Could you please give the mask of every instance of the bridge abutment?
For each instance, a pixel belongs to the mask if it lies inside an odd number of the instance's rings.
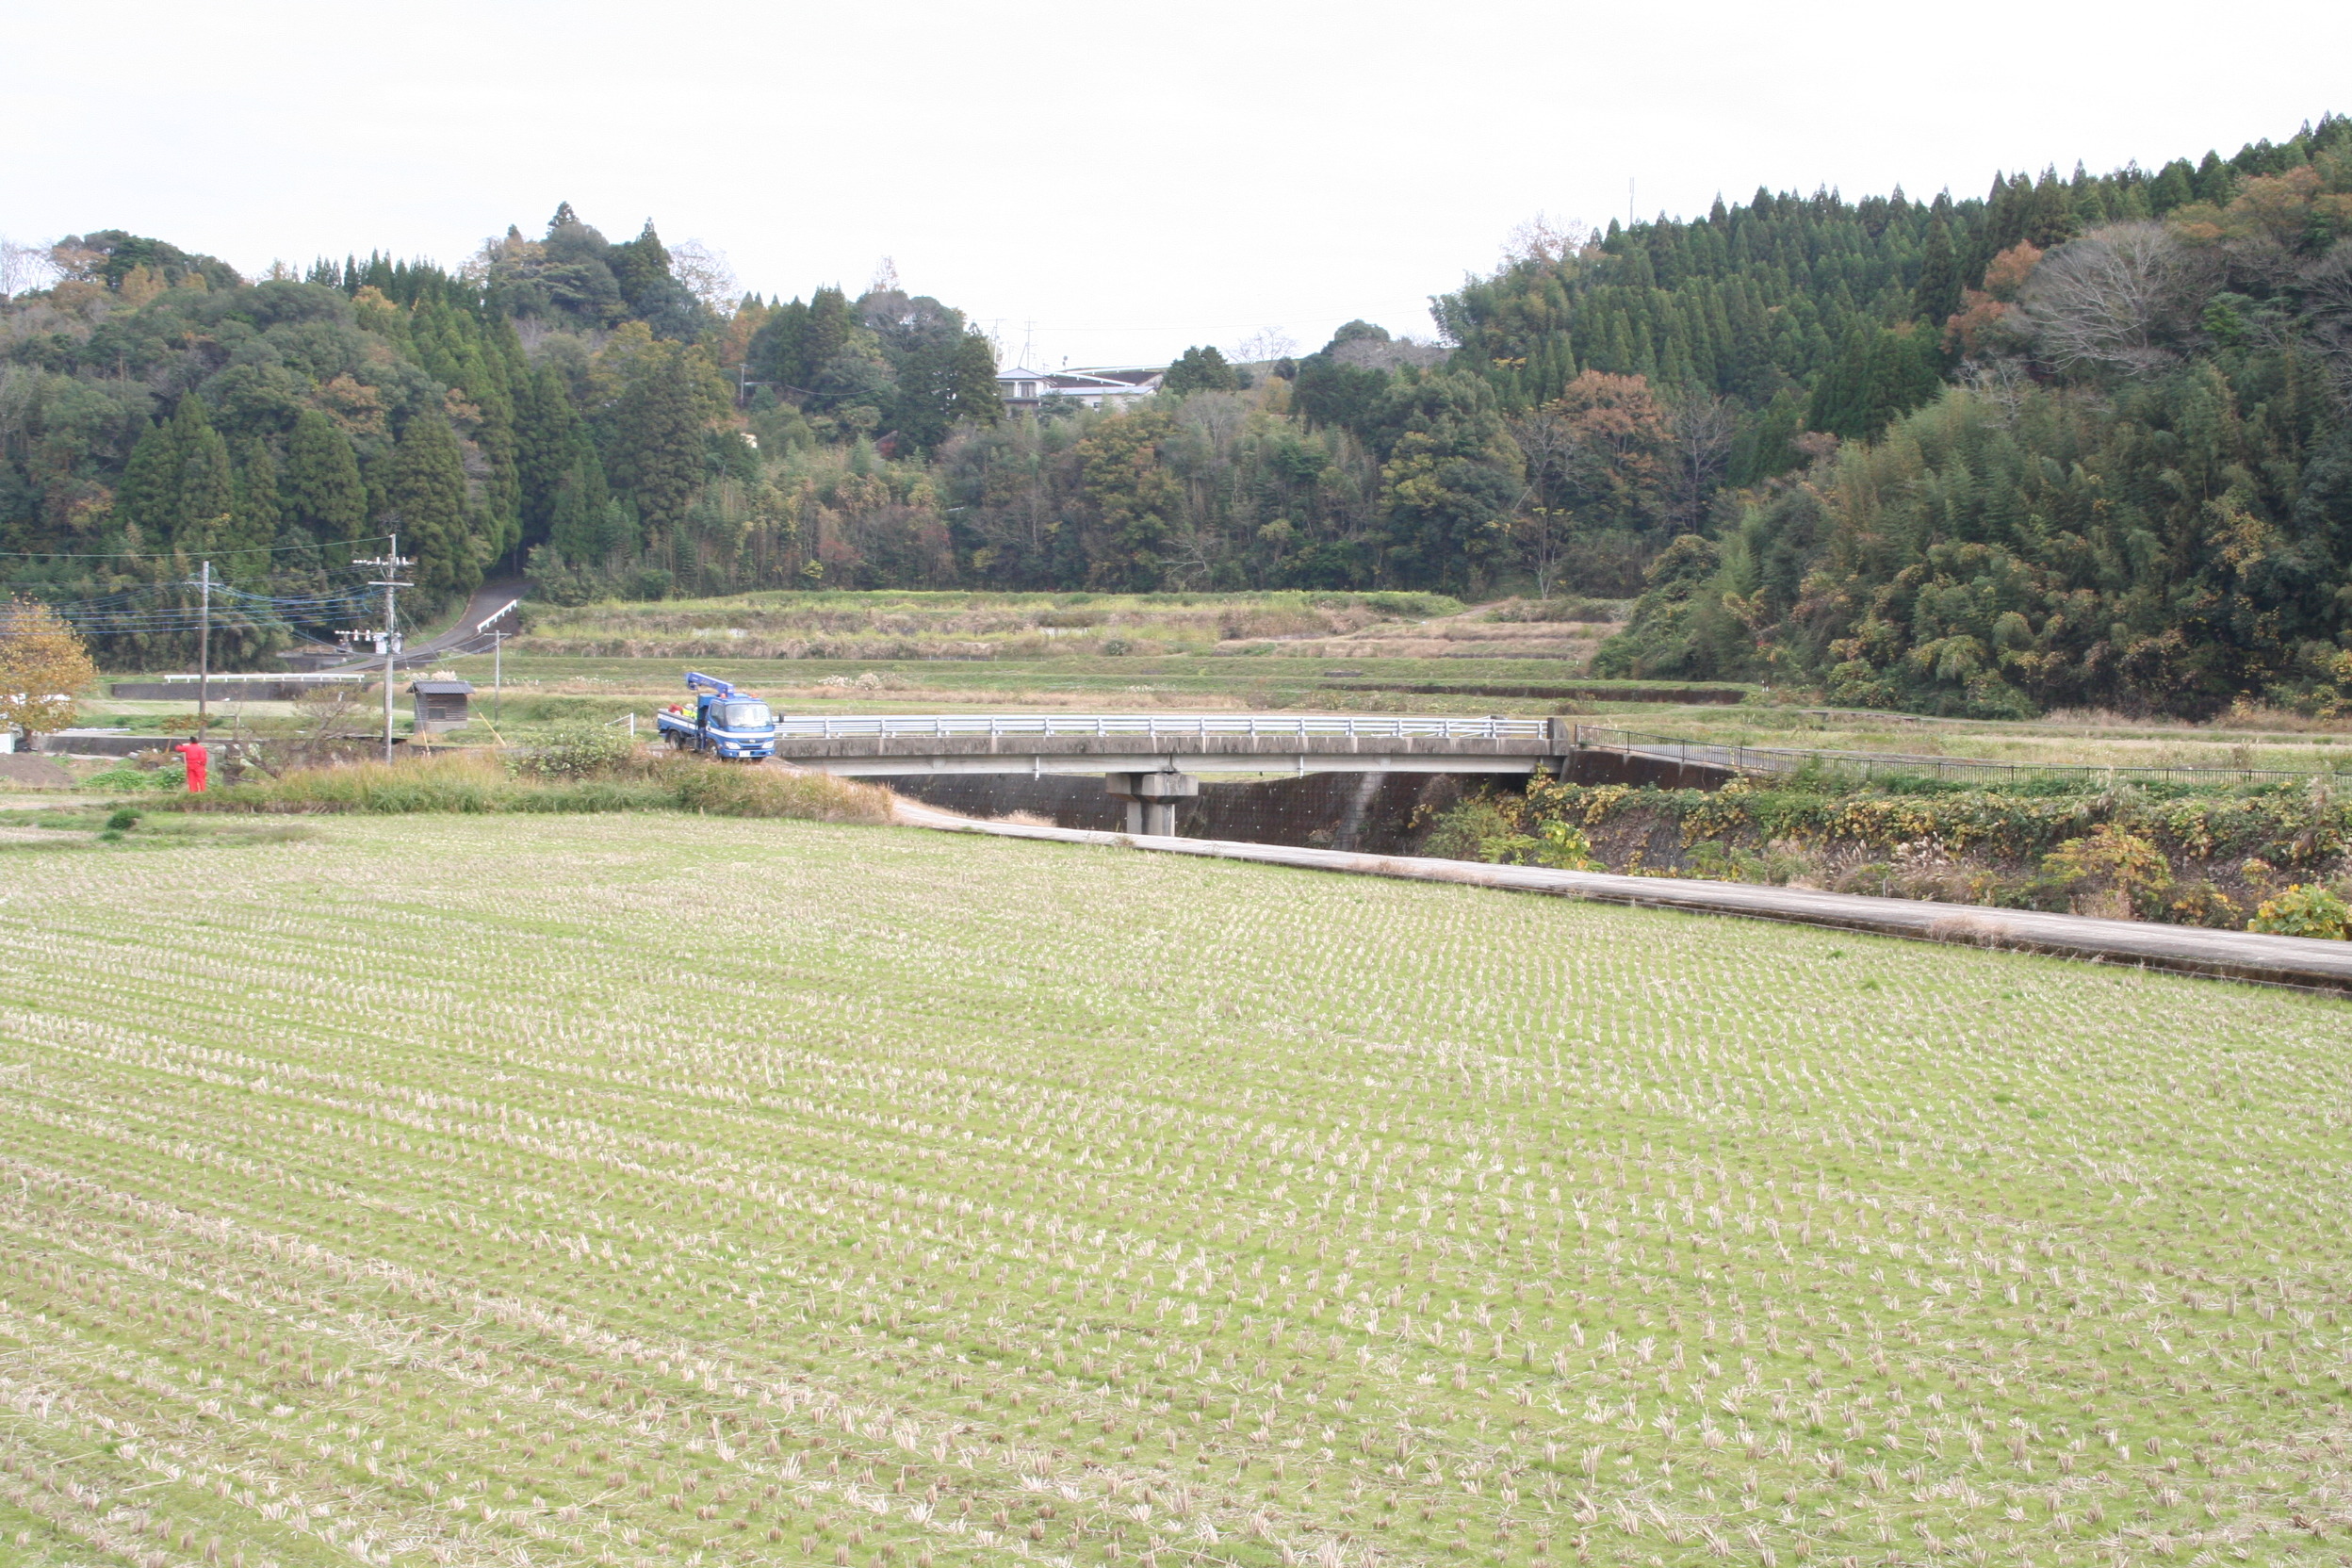
[[[1127,801],[1127,831],[1136,836],[1176,836],[1176,801],[1199,796],[1201,783],[1197,775],[1169,771],[1109,773],[1104,776],[1106,790],[1113,796]]]

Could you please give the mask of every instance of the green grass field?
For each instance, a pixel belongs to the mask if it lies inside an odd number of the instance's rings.
[[[8,828],[0,859],[0,1560],[26,1564],[1096,1563],[2203,1563],[2341,1560],[2345,1536],[2352,1011],[2302,996],[2007,956],[1416,884],[893,829],[667,817],[322,819],[294,841]]]
[[[477,696],[473,725],[444,739],[457,745],[533,744],[563,725],[637,714],[642,725],[680,694],[688,667],[744,684],[788,711],[1235,710],[1569,714],[1694,741],[1973,758],[2035,764],[2324,770],[2352,765],[2352,725],[2254,709],[2194,726],[2106,713],[2064,713],[2031,722],[1934,720],[1807,710],[1812,695],[1709,682],[1594,680],[1586,675],[1593,651],[1629,610],[1623,602],[1507,599],[1472,607],[1428,594],[1030,594],[826,591],[754,594],[727,598],[531,607],[528,633],[507,643],[499,661],[485,655],[434,661],[486,692],[498,667],[507,685],[501,701]],[[86,718],[160,736],[188,732],[194,703],[95,698]],[[317,725],[289,703],[221,702],[212,713],[226,733],[284,740]],[[365,700],[351,723],[372,733],[374,709]]]

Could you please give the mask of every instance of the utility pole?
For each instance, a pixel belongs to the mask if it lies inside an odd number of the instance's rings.
[[[209,601],[211,582],[209,560],[202,564],[199,585],[201,592],[199,669],[199,710],[196,739],[201,743],[208,727],[208,692]]]
[[[410,585],[397,578],[400,568],[416,564],[413,558],[402,558],[398,555],[398,533],[391,533],[389,552],[382,558],[355,558],[352,564],[357,566],[382,567],[386,576],[368,584],[384,589],[384,626],[378,637],[379,650],[384,654],[384,760],[388,763],[393,760],[394,736],[394,696],[395,661],[401,641],[397,627],[397,591]]]
[[[494,637],[494,696],[493,726],[502,717],[502,653],[503,629],[492,632],[492,627],[515,611],[520,602],[518,598],[510,601],[476,625],[475,635],[489,634]]]

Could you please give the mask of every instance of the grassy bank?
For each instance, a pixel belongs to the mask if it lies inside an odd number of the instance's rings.
[[[838,823],[878,823],[890,820],[890,796],[884,790],[822,775],[790,773],[778,768],[732,765],[679,757],[630,758],[595,766],[586,776],[534,775],[490,756],[466,754],[293,771],[273,778],[254,778],[195,795],[160,795],[155,808],[199,812],[254,813],[464,814],[508,813],[554,814],[681,810],[722,816],[788,818]]]
[[[1459,614],[1464,606],[1442,596],[1417,593],[1112,594],[994,594],[950,592],[867,592],[863,593],[770,593],[710,600],[616,602],[530,610],[517,652],[556,657],[695,658],[711,655],[780,660],[992,660],[1203,653],[1233,645],[1331,639]]]
[[[1801,777],[1785,784],[1739,783],[1715,792],[1533,781],[1523,793],[1482,790],[1439,817],[1427,841],[1428,853],[1460,858],[1584,866],[1624,873],[1730,880],[2244,929],[2293,887],[2327,888],[2334,898],[2352,900],[2352,792],[2325,776],[2307,782],[2206,788],[2048,777],[2017,788],[1983,789],[1895,777],[1864,789]]]

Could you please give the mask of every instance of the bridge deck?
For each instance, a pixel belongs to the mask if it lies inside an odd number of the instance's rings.
[[[1192,714],[1108,715],[854,715],[779,719],[776,756],[807,768],[845,776],[876,776],[965,773],[1084,774],[1122,771],[1225,772],[1530,772],[1561,754],[1571,744],[1573,726],[1541,718]]]

